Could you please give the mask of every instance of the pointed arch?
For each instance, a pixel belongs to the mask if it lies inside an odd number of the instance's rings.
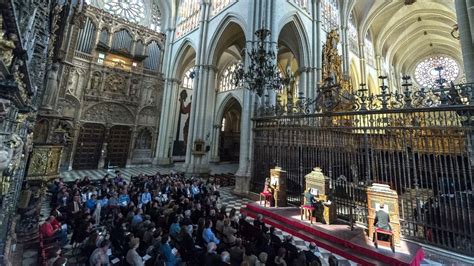
[[[278,24],[278,30],[277,28],[278,35],[276,35],[277,39],[277,42],[283,41],[294,54],[297,55],[298,63],[299,67],[307,66],[309,65],[310,55],[309,56],[310,47],[307,33],[303,23],[299,14],[295,12],[292,12],[282,18]],[[281,34],[286,26],[292,27],[292,28],[296,34],[296,47],[289,47],[295,45],[288,45],[286,38],[281,38]],[[298,53],[296,53],[295,48],[298,48]]]
[[[169,76],[175,79],[179,80],[183,76],[184,72],[188,70],[190,65],[195,61],[196,57],[196,47],[194,43],[187,37],[182,43],[178,49],[175,55],[173,60],[174,64],[171,68],[171,73]]]
[[[234,93],[230,92],[225,97],[221,102],[217,110],[215,118],[215,123],[218,124],[219,124],[222,119],[224,115],[225,110],[228,106],[230,102],[235,101],[239,104],[241,108],[243,107],[243,103],[242,102],[239,98],[234,95]]]
[[[216,66],[220,56],[226,48],[237,42],[239,38],[243,35],[243,41],[241,49],[245,48],[245,41],[251,39],[247,35],[247,25],[244,21],[243,17],[237,14],[233,13],[228,13],[225,18],[221,21],[217,27],[218,30],[213,34],[208,45],[209,49],[208,53],[209,55],[209,64]],[[233,31],[238,34],[233,34],[233,37],[229,38],[223,38],[225,33],[230,35],[229,31]],[[242,33],[239,36],[239,30]]]

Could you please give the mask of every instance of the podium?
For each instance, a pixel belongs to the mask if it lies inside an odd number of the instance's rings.
[[[386,210],[390,217],[390,224],[395,244],[396,245],[400,245],[400,227],[399,214],[398,195],[395,190],[390,189],[389,185],[375,183],[367,189],[368,213],[368,223],[369,237],[373,238],[375,228],[374,223],[376,213],[379,209],[379,206],[383,203],[385,212]]]
[[[335,222],[337,218],[336,208],[335,201],[330,201],[330,195],[329,197],[330,189],[330,178],[324,175],[321,168],[315,167],[312,172],[305,176],[305,190],[306,192],[309,188],[311,193],[315,196],[318,201],[322,202],[323,208],[322,213],[316,213],[317,217],[317,221],[327,224],[331,224]]]
[[[276,166],[275,168],[271,169],[270,170],[270,185],[271,193],[273,194],[274,202],[274,207],[286,207],[287,205],[287,195],[286,193],[287,189],[285,171],[283,171],[281,167]]]

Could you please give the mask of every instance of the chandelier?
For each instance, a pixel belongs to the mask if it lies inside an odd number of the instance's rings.
[[[247,71],[245,71],[243,63],[240,63],[234,73],[233,78],[234,84],[237,86],[244,87],[254,92],[261,97],[266,90],[280,90],[282,87],[282,80],[276,64],[277,55],[271,48],[269,50],[270,42],[265,40],[272,34],[270,30],[261,28],[254,33],[258,39],[255,46],[251,51],[247,51],[249,58],[249,62]]]

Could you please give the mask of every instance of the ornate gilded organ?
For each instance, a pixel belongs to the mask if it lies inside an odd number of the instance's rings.
[[[322,210],[318,213],[316,211],[316,220],[324,223],[329,224],[334,223],[337,218],[336,211],[336,206],[334,201],[331,201],[329,193],[330,193],[330,178],[323,175],[321,168],[315,167],[312,172],[305,176],[305,191],[309,190],[311,194],[313,194],[317,201],[322,205]]]

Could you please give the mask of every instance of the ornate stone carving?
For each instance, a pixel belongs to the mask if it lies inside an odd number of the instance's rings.
[[[100,72],[96,71],[94,71],[91,77],[91,81],[89,89],[87,92],[89,94],[96,95],[96,94],[100,95],[102,83],[102,75]]]
[[[142,109],[139,114],[138,123],[141,125],[155,125],[156,123],[156,117],[159,113],[157,109],[153,107],[147,107],[143,109]]]
[[[82,117],[82,120],[106,123],[134,124],[134,115],[125,107],[119,104],[113,103],[100,103],[88,108]]]
[[[48,72],[46,88],[44,93],[43,102],[43,107],[47,109],[51,109],[53,107],[57,93],[58,93],[59,87],[58,73],[59,69],[59,63],[54,63],[51,67],[51,68]]]
[[[71,70],[70,77],[67,87],[67,93],[74,96],[79,97],[82,90],[84,86],[84,77],[85,71],[79,68],[75,68]]]
[[[110,74],[106,77],[104,87],[104,91],[109,92],[120,94],[126,94],[127,90],[127,83],[126,78],[117,74]]]

